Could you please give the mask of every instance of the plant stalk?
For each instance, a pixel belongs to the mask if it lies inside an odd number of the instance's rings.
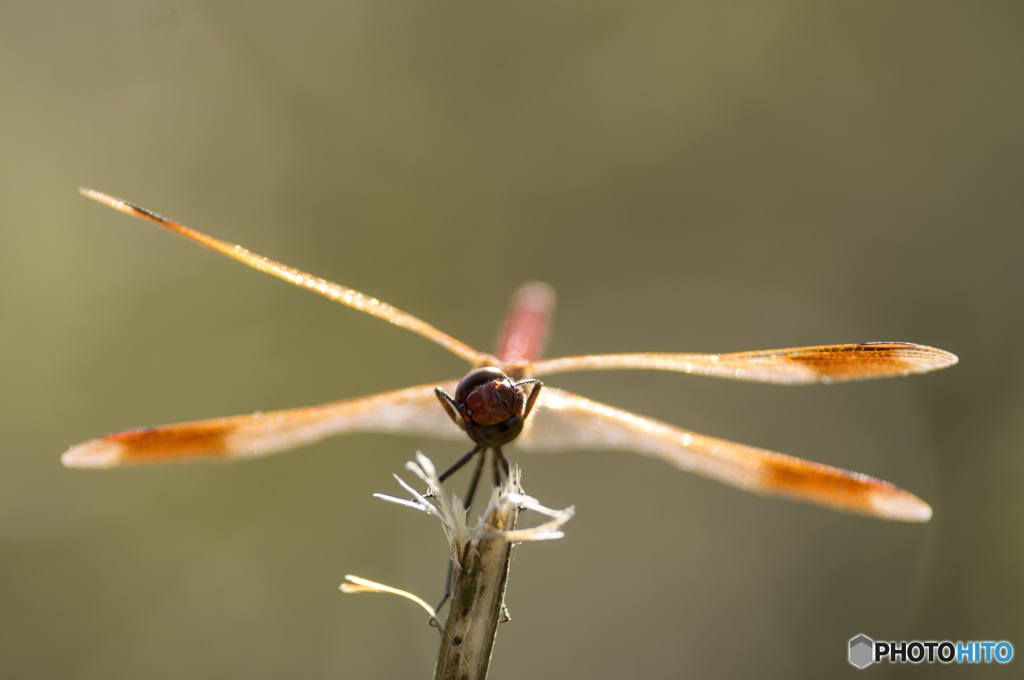
[[[434,674],[435,680],[484,680],[487,675],[498,625],[504,612],[503,601],[505,588],[507,583],[512,543],[501,536],[471,540],[462,553],[462,569],[456,569],[452,600]],[[514,528],[518,511],[516,504],[504,499],[486,517],[486,523],[498,531],[510,531]]]

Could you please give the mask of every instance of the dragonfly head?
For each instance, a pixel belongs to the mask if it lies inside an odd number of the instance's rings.
[[[474,442],[489,447],[503,446],[515,439],[523,429],[526,398],[524,390],[499,368],[489,366],[475,369],[465,376],[457,387],[455,396],[466,431]]]

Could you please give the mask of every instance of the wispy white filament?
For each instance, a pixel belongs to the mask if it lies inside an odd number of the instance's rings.
[[[574,507],[558,510],[547,508],[534,498],[522,493],[520,486],[520,470],[514,466],[505,482],[492,490],[488,503],[475,525],[471,529],[467,524],[467,512],[456,494],[447,495],[442,488],[433,464],[422,452],[417,452],[415,461],[408,462],[405,467],[427,484],[430,497],[418,492],[396,475],[396,480],[414,499],[408,500],[382,494],[373,494],[378,498],[422,511],[439,519],[449,541],[451,556],[457,567],[461,567],[459,560],[465,547],[472,540],[502,538],[509,542],[541,541],[561,538],[565,535],[560,529],[575,513]],[[553,518],[537,526],[523,529],[501,530],[487,524],[486,519],[496,510],[506,513],[511,505]]]

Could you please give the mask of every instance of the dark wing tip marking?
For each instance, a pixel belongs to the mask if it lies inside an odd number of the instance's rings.
[[[127,201],[122,201],[125,205],[134,211],[152,219],[163,224],[169,224],[171,221],[161,215],[137,205]]]

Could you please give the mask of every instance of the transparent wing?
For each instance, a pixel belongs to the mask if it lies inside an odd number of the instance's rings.
[[[826,383],[905,375],[931,371],[954,365],[958,360],[956,356],[940,349],[908,343],[886,342],[807,347],[725,354],[661,354],[657,353],[577,356],[539,361],[532,364],[528,373],[534,377],[564,372],[627,369],[666,370],[750,381],[784,384]]]
[[[61,456],[65,466],[103,468],[133,464],[174,462],[201,459],[231,460],[265,455],[313,443],[329,436],[357,432],[379,432],[413,434],[445,439],[465,439],[465,433],[455,426],[438,403],[434,393],[436,383],[360,398],[335,402],[313,407],[238,416],[122,432],[91,440],[72,447]],[[452,380],[440,386],[454,393],[457,382]]]
[[[349,288],[319,278],[253,253],[239,246],[224,242],[184,226],[176,222],[128,202],[97,191],[82,187],[80,191],[83,195],[130,215],[151,221],[173,232],[265,273],[270,274],[303,288],[416,333],[435,342],[476,366],[484,355],[419,319],[380,301]]]
[[[581,449],[626,450],[658,458],[684,470],[696,473],[748,491],[784,496],[844,511],[874,516],[886,519],[923,522],[931,518],[931,508],[917,497],[881,480],[765,450],[689,432],[658,421],[621,410],[560,390],[545,386],[533,415],[515,445],[527,451],[555,451]]]

